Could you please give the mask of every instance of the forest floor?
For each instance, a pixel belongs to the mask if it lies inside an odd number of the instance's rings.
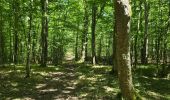
[[[115,76],[109,74],[110,69],[111,71],[111,66],[106,66],[100,65],[94,66],[74,63],[69,62],[64,64],[60,66],[50,66],[50,65],[46,68],[41,68],[36,65],[32,65],[31,77],[26,79],[25,76],[25,67],[23,66],[19,66],[19,65],[14,69],[10,67],[0,68],[0,100],[55,100],[80,100],[78,99],[96,100],[100,99],[105,100],[116,100],[116,96],[119,91],[118,84],[118,78]],[[134,84],[137,92],[142,96],[144,100],[170,100],[170,79],[164,78],[153,78],[135,74],[134,77]]]

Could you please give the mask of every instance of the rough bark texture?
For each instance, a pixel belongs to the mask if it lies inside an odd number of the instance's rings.
[[[41,43],[42,48],[41,59],[41,65],[42,67],[46,67],[47,65],[48,50],[48,39],[47,41],[48,35],[48,23],[47,12],[48,0],[41,0],[42,12],[42,26],[41,39],[42,43],[41,41],[42,45]]]
[[[129,39],[130,23],[131,9],[130,5],[129,0],[116,0],[115,2],[115,6],[116,24],[116,44],[117,42],[116,49],[116,54],[118,70],[119,83],[122,95],[125,100],[134,100],[135,98],[134,90],[132,82],[131,64],[130,63],[130,43]]]

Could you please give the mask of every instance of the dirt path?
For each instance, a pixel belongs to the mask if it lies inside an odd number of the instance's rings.
[[[107,68],[104,67],[94,68],[91,66],[89,66],[81,64],[74,64],[74,63],[69,61],[69,62],[64,64],[60,66],[50,66],[46,68],[40,68],[36,66],[32,68],[32,73],[31,78],[27,79],[24,78],[25,74],[25,69],[23,68],[17,68],[18,70],[14,72],[10,68],[8,69],[0,70],[0,76],[1,74],[0,81],[1,79],[0,86],[0,100],[15,100],[13,99],[22,100],[80,100],[85,99],[92,100],[105,99],[103,100],[113,99],[113,97],[115,97],[117,89],[116,81],[112,81],[115,80],[107,74]],[[6,73],[1,73],[4,72]]]

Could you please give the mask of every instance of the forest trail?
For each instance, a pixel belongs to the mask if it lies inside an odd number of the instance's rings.
[[[69,62],[65,62],[63,65],[57,66],[49,66],[45,68],[43,68],[36,66],[32,66],[32,70],[31,77],[26,79],[24,78],[25,76],[25,70],[24,66],[17,66],[16,70],[15,71],[9,67],[4,68],[0,68],[0,100],[16,100],[14,99],[21,100],[80,100],[84,99],[91,100],[99,100],[97,99],[106,100],[115,100],[116,95],[119,91],[118,86],[118,82],[117,77],[107,74],[110,70],[110,66],[99,66],[97,65],[95,66],[80,64],[74,62],[68,61]],[[169,100],[169,90],[169,80],[165,79],[160,79],[158,80],[154,78],[150,79],[146,77],[141,77],[134,80],[136,88],[141,90],[140,91],[145,95],[143,96],[150,99],[148,100]],[[145,91],[142,90],[145,89]]]
[[[76,94],[77,89],[76,86],[76,81],[78,77],[74,74],[76,74],[75,70],[77,66],[69,61],[69,62],[64,64],[61,69],[60,71],[54,72],[49,73],[48,77],[48,81],[46,81],[46,88],[42,89],[40,93],[41,97],[37,99],[43,99],[45,98],[50,99],[48,98],[53,99],[66,100],[64,99],[73,100],[77,100],[78,98]]]
[[[114,98],[118,90],[117,80],[115,81],[114,77],[111,77],[108,73],[107,75],[108,71],[107,67],[102,66],[94,67],[89,65],[79,64],[73,62],[69,60],[67,60],[69,61],[60,66],[49,66],[46,68],[40,68],[36,66],[32,66],[32,71],[31,78],[25,79],[24,77],[25,75],[24,68],[25,67],[21,68],[22,66],[18,67],[16,71],[14,72],[13,70],[5,69],[0,71],[0,80],[4,80],[0,84],[0,100],[7,99],[11,99],[32,100],[69,100],[90,99],[109,99]],[[2,73],[2,72],[6,72],[7,73]]]

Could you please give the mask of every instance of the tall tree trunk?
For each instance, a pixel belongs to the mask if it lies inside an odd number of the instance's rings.
[[[116,22],[115,24],[116,21],[114,19],[114,23],[115,25],[113,27],[114,30],[113,35],[113,45],[112,43],[113,47],[112,45],[113,51],[113,57],[112,55],[113,59],[113,63],[111,73],[115,74],[116,72],[116,75],[118,71],[116,70],[118,70],[117,66],[116,62],[117,64],[116,57],[116,43],[117,45],[116,40],[116,31],[117,33],[116,28]],[[115,16],[114,17],[115,19]]]
[[[144,39],[143,37],[144,41],[143,39],[142,51],[141,54],[142,52],[141,57],[141,63],[143,64],[147,64],[148,62],[148,24],[149,20],[148,22],[149,12],[149,5],[147,1],[146,0],[144,1],[145,15],[145,26]]]
[[[29,14],[30,12],[29,19],[29,26],[28,39],[27,52],[27,57],[26,70],[26,78],[30,77],[30,59],[31,45],[31,40],[32,26],[32,8],[33,4],[32,6],[33,0],[30,0],[30,9]]]
[[[0,24],[1,22],[0,29],[0,64],[3,64],[4,62],[4,38],[3,27],[3,23],[2,12],[1,8],[2,9],[0,5]]]
[[[102,49],[102,38],[104,37],[100,36],[98,49],[98,60],[101,61],[101,57]]]
[[[79,23],[78,21],[77,27],[78,27],[76,35],[76,39],[75,52],[75,61],[78,61],[78,47],[79,35]]]
[[[138,61],[138,45],[137,47],[138,40],[138,36],[140,32],[142,20],[141,18],[142,14],[142,1],[140,1],[139,6],[139,10],[138,19],[137,28],[137,32],[135,36],[134,50],[134,68],[136,68]]]
[[[135,100],[134,88],[133,87],[132,78],[130,56],[130,43],[129,39],[130,25],[131,12],[131,8],[129,0],[115,0],[115,7],[116,25],[116,54],[118,70],[119,83],[123,98],[125,98],[125,100]]]
[[[13,1],[14,5],[14,46],[13,44],[14,48],[14,64],[17,64],[18,62],[18,51],[19,45],[18,47],[19,41],[18,43],[19,40],[18,35],[19,37],[18,33],[19,27],[19,8],[20,4],[18,3],[21,1],[17,0],[15,0]]]
[[[167,41],[168,34],[170,27],[170,0],[168,6],[169,10],[168,17],[169,15],[168,20],[168,22],[167,27],[165,32],[167,33],[164,34],[163,43],[163,61],[162,70],[161,73],[162,71],[161,75],[163,76],[167,74],[166,69],[168,68],[166,68],[168,60],[167,62],[168,59],[167,50],[168,39]]]
[[[162,32],[162,26],[161,29],[159,25],[158,25],[157,29],[158,27],[158,32],[160,33],[157,33],[156,47],[156,58],[157,68],[157,72],[159,69],[160,59],[161,51],[160,49],[161,47]],[[161,0],[159,0],[159,10],[160,20],[159,18],[160,22],[160,23],[158,24],[162,24],[162,14],[161,3],[162,5]]]
[[[87,58],[87,41],[88,27],[89,18],[88,11],[88,7],[87,0],[83,0],[84,2],[84,29],[82,39],[82,48],[80,61],[83,63],[84,63]]]
[[[95,2],[96,1],[93,1],[92,10],[92,26],[91,27],[92,31],[92,35],[91,33],[92,37],[91,43],[92,55],[92,64],[95,65],[96,63],[96,50],[95,37],[96,23],[97,10],[97,6]]]
[[[48,36],[48,19],[47,15],[48,17],[47,13],[48,5],[48,0],[41,0],[42,12],[42,23],[41,38],[41,44],[42,48],[41,59],[41,65],[42,67],[46,67],[47,65],[48,50],[48,38],[47,40]]]
[[[106,53],[106,62],[107,64],[111,64],[110,59],[111,56],[110,53],[111,40],[111,38],[109,37],[111,37],[113,33],[110,33],[110,34],[108,38],[108,42],[107,40],[108,44],[107,42]]]
[[[10,30],[9,29],[10,39],[10,44],[9,42],[10,48],[9,61],[11,64],[13,61],[13,49],[12,46],[13,48],[12,42],[13,44],[12,34],[11,27],[12,29],[11,25],[12,27],[12,22],[10,20],[9,24]]]
[[[33,38],[32,43],[33,41],[32,46],[32,62],[35,63],[36,63],[36,42],[37,38],[36,33],[35,31],[31,31],[33,32],[33,37],[32,35]]]

